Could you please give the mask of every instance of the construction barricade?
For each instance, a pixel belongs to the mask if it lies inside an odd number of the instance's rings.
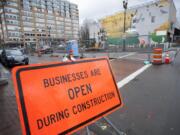
[[[154,64],[162,64],[163,62],[163,58],[162,53],[163,55],[163,49],[161,48],[155,48],[153,49],[152,62]]]

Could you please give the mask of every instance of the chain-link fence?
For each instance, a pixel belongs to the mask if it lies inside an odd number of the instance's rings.
[[[113,52],[120,52],[124,50],[128,52],[129,51],[134,52],[146,52],[153,51],[151,50],[155,47],[159,47],[165,49],[166,49],[172,46],[173,45],[177,44],[177,42],[178,40],[180,43],[180,37],[174,37],[174,39],[173,41],[177,41],[175,42],[174,43],[172,42],[170,43],[166,35],[162,36],[156,35],[157,34],[145,35],[134,35],[136,34],[124,37],[118,37],[114,38],[108,37],[106,41],[107,42],[101,43],[88,40],[80,42],[80,48],[84,48],[84,50],[80,49],[82,51],[91,51]]]
[[[92,52],[121,52],[124,50],[128,52],[151,52],[154,47],[167,48],[173,45],[174,46],[180,44],[180,36],[174,36],[173,41],[177,41],[173,43],[169,43],[167,37],[168,36],[158,36],[154,34],[148,35],[137,35],[133,34],[135,35],[131,35],[124,37],[118,37],[114,38],[108,37],[106,41],[102,42],[99,42],[94,39],[89,40],[79,41],[79,49],[80,53],[89,51]],[[62,44],[53,44],[50,46],[52,49],[54,53],[66,53],[66,44],[64,43]],[[25,45],[24,47],[25,53],[30,54],[36,53],[37,52],[37,48],[36,44],[32,44],[30,45]],[[123,48],[125,45],[125,49]]]

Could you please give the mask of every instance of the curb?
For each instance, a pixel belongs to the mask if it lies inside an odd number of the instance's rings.
[[[0,86],[8,84],[8,79],[5,75],[4,71],[3,70],[4,68],[0,62]]]
[[[61,56],[57,55],[50,55],[50,57],[57,57],[57,58]]]

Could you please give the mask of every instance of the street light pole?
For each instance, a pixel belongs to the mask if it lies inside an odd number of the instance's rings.
[[[132,28],[132,22],[134,15],[135,14],[131,14],[130,27],[131,30]]]
[[[128,5],[128,1],[123,0],[125,1],[123,1],[124,15],[124,29],[123,33],[124,31],[123,36],[123,51],[126,51],[126,41],[125,37],[126,27],[126,14]]]
[[[50,45],[50,41],[51,35],[50,34],[51,26],[47,26],[47,27],[49,31],[49,46],[52,46]]]

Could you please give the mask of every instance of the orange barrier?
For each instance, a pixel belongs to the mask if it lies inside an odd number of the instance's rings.
[[[163,63],[162,56],[163,51],[162,48],[154,48],[153,53],[153,62],[151,63],[156,64],[162,64]]]
[[[20,119],[22,130],[22,135],[44,135],[71,134],[93,123],[103,117],[113,112],[123,106],[122,98],[121,97],[112,72],[111,67],[107,58],[98,58],[96,59],[91,59],[77,60],[76,62],[72,62],[41,64],[37,64],[26,66],[21,66],[13,68],[13,77],[14,85],[18,107]],[[32,77],[36,75],[35,79]]]

